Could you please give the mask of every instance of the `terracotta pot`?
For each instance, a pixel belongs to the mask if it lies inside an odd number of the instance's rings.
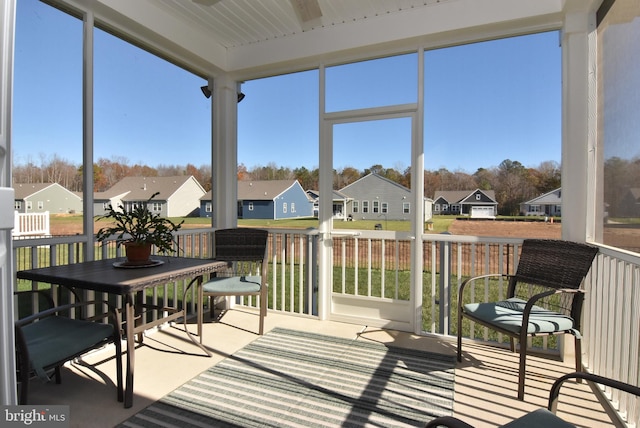
[[[137,244],[132,242],[130,243],[126,243],[124,244],[126,252],[127,261],[130,263],[147,263],[150,261],[151,249],[151,244],[147,243],[143,244]]]

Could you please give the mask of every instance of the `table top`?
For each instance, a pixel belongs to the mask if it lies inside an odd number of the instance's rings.
[[[108,259],[17,271],[17,278],[66,286],[80,289],[84,289],[123,295],[139,291],[149,287],[186,278],[213,272],[225,267],[228,263],[209,259],[155,256],[154,259],[163,262],[147,267],[140,267],[130,268],[116,267],[122,265],[123,259]]]

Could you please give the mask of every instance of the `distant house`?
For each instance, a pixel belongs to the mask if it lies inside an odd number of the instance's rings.
[[[81,195],[73,192],[69,190],[57,183],[17,183],[13,185],[15,191],[14,204],[15,211],[22,213],[41,213],[48,212],[52,214],[83,213],[83,203]]]
[[[561,187],[550,192],[544,194],[520,204],[520,211],[521,215],[531,216],[531,215],[556,217],[561,216],[561,205],[562,201],[561,196]]]
[[[238,218],[247,219],[278,219],[308,217],[313,217],[313,204],[297,180],[267,180],[263,181],[238,181]]]
[[[640,217],[640,188],[629,188],[623,196],[618,204],[615,211],[610,214],[615,217]]]
[[[199,217],[212,218],[213,209],[212,196],[213,196],[212,191],[208,191],[200,198],[200,202]]]
[[[371,173],[348,185],[340,189],[340,193],[346,195],[350,200],[347,206],[346,215],[354,220],[409,220],[412,212],[411,199],[411,191],[407,188],[393,181],[374,173]]]
[[[346,221],[348,219],[346,214],[347,210],[347,206],[350,202],[351,198],[339,191],[333,189],[332,194],[332,211],[334,218],[344,220]],[[318,217],[319,213],[319,199],[320,195],[319,191],[315,190],[307,190],[307,194],[313,204],[313,213],[314,217]]]
[[[474,190],[452,191],[436,191],[433,200],[433,215],[464,215],[472,217],[485,218],[496,217],[498,204],[495,198],[495,192],[492,190],[485,190],[478,189]]]
[[[237,205],[239,219],[280,219],[313,217],[313,204],[297,180],[265,180],[261,181],[238,181],[238,200]],[[212,193],[208,192],[200,200],[200,217],[212,217]]]
[[[163,217],[184,217],[199,214],[199,200],[206,192],[193,176],[170,176],[168,177],[125,177],[105,192],[94,193],[94,215],[103,215],[108,206],[118,207],[122,204],[127,212],[139,204],[145,203],[154,193],[159,192],[148,208]]]

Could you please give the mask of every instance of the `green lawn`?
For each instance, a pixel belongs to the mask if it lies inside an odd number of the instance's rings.
[[[362,220],[350,222],[336,220],[333,224],[335,229],[349,229],[374,230],[376,224],[381,224],[384,230],[401,231],[410,231],[410,221],[382,220]],[[239,226],[263,227],[268,228],[284,228],[301,229],[318,228],[318,220],[314,218],[305,218],[303,219],[263,220],[238,220]],[[58,216],[52,215],[50,219],[51,228],[55,231],[57,226],[67,229],[71,228],[82,231],[82,215]],[[433,230],[428,230],[427,226],[424,227],[425,233],[440,233],[448,231],[450,225],[456,218],[456,216],[439,216],[432,220]],[[177,222],[184,220],[183,228],[209,227],[211,224],[211,218],[195,217],[190,217],[186,218],[171,218],[172,221]],[[107,224],[107,220],[95,220],[100,226]]]

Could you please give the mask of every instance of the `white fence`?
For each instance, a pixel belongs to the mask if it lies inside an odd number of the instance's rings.
[[[50,219],[48,211],[41,213],[20,213],[16,211],[14,215],[14,227],[12,235],[15,237],[37,237],[35,236],[48,237],[50,236]]]

